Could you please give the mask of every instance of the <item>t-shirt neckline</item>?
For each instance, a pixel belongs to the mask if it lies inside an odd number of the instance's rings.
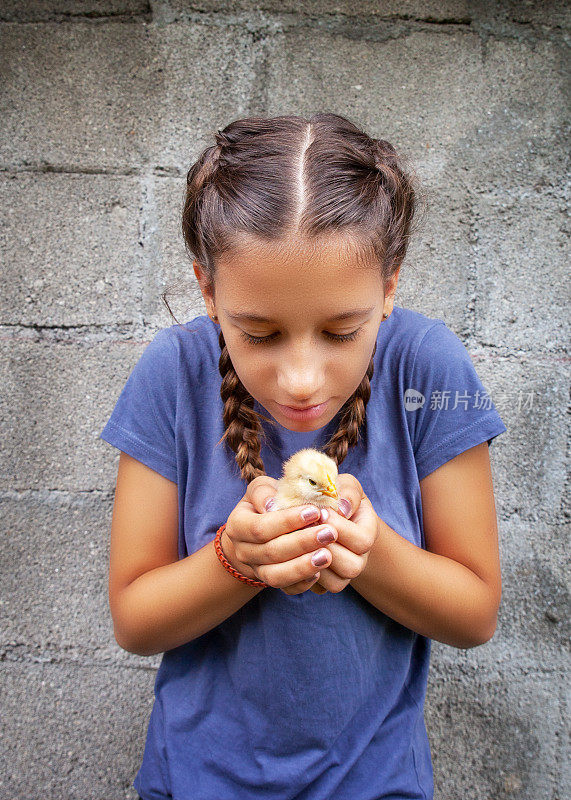
[[[270,417],[273,421],[272,425],[262,419],[261,424],[268,439],[279,451],[292,453],[305,448],[321,449],[338,427],[341,414],[340,409],[326,425],[312,431],[293,431],[281,425],[266,408],[254,399],[254,409],[257,413]]]

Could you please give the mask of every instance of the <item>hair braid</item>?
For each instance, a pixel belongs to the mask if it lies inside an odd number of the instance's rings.
[[[333,459],[338,467],[346,457],[349,448],[357,444],[359,440],[360,430],[366,419],[366,406],[370,398],[371,392],[370,382],[374,371],[374,357],[377,347],[376,341],[366,373],[358,387],[343,407],[344,411],[336,431],[322,449],[324,453]]]
[[[260,439],[266,437],[260,422],[260,417],[253,409],[254,399],[245,388],[239,378],[230,359],[222,331],[219,332],[219,342],[221,353],[219,360],[219,371],[222,377],[220,393],[224,405],[223,416],[225,431],[218,443],[225,441],[236,454],[235,459],[240,469],[242,479],[249,483],[258,476],[266,474],[263,462],[260,456],[261,444]]]

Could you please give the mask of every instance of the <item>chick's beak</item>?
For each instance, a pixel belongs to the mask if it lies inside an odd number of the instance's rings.
[[[326,489],[322,490],[322,494],[333,498],[338,500],[338,495],[336,487],[330,477],[329,479],[329,483]]]

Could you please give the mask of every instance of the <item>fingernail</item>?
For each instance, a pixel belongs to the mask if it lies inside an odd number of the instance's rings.
[[[266,511],[273,511],[276,505],[275,499],[271,497],[266,501],[265,506]]]
[[[309,506],[301,512],[301,516],[304,521],[307,522],[311,520],[317,519],[319,516],[319,509],[313,506]]]
[[[348,517],[350,514],[351,509],[351,505],[349,501],[345,499],[341,499],[338,503],[338,508],[340,512],[343,516]]]
[[[327,544],[335,541],[335,535],[334,531],[330,528],[325,528],[318,532],[317,537],[316,537],[319,542],[323,544]]]
[[[322,566],[327,563],[328,559],[326,550],[319,550],[312,556],[311,561],[313,565],[317,567]]]
[[[329,511],[326,509],[321,509],[321,520],[322,522],[326,522],[328,519],[329,515]]]

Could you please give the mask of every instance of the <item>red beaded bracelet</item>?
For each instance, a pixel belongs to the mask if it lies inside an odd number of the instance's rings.
[[[226,527],[226,523],[224,523],[218,530],[214,540],[214,547],[218,558],[227,571],[231,573],[237,579],[252,586],[259,588],[269,588],[265,582],[253,579],[243,575],[234,568],[226,559],[222,550],[221,543],[221,535]]]

